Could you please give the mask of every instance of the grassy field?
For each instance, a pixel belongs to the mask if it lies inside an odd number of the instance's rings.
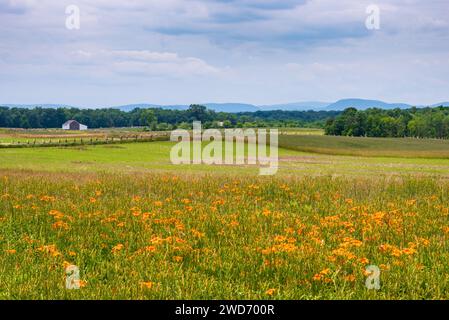
[[[259,178],[247,179],[214,174],[210,176],[163,174],[99,174],[39,173],[2,171],[1,178],[0,226],[2,230],[0,245],[0,298],[11,299],[285,299],[449,299],[448,229],[449,182],[430,179],[357,179],[322,177],[288,178]],[[71,263],[80,267],[82,289],[71,291],[64,288],[64,268]],[[365,266],[375,263],[381,270],[381,291],[365,289]]]
[[[277,130],[279,130],[279,134],[284,135],[304,135],[308,136],[313,135],[320,135],[318,136],[324,135],[324,131],[323,129],[311,128],[281,128]]]
[[[280,146],[291,149],[300,151],[334,155],[349,155],[373,157],[396,157],[427,158],[449,158],[449,140],[425,139],[403,138],[374,138],[312,135],[308,136],[300,135],[295,136],[287,135],[281,135],[279,141]]]
[[[394,139],[352,139],[298,134],[280,137],[281,144],[289,148],[280,148],[280,171],[275,177],[258,177],[258,166],[240,166],[172,165],[168,159],[172,142],[131,143],[127,144],[49,148],[0,149],[0,298],[7,299],[449,299],[449,163],[443,141]],[[81,275],[81,290],[65,290],[65,267],[70,264],[78,265]],[[365,269],[369,264],[380,267],[381,290],[367,290]]]
[[[65,147],[5,149],[0,150],[0,168],[7,168],[17,170],[59,171],[70,172],[167,172],[216,173],[239,174],[258,174],[258,166],[232,166],[182,165],[172,165],[169,158],[170,151],[174,143],[170,142],[152,142],[150,143],[134,143],[114,145],[108,145]],[[373,176],[382,175],[435,175],[449,177],[449,160],[440,158],[403,157],[369,157],[330,155],[307,152],[303,152],[281,148],[279,152],[279,175],[314,175],[347,175],[352,176],[369,175]]]
[[[143,128],[114,128],[112,129],[99,129],[84,131],[71,131],[60,129],[0,129],[0,146],[7,146],[13,144],[54,143],[75,142],[79,143],[80,141],[89,142],[91,138],[93,140],[91,141],[109,139],[132,138],[136,137],[144,138],[152,136],[156,136],[167,135],[167,132],[149,132],[143,131]]]

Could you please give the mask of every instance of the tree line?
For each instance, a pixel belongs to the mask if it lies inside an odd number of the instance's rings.
[[[60,128],[65,121],[73,119],[92,128],[131,127],[145,127],[151,130],[171,130],[177,128],[191,128],[193,121],[201,121],[204,128],[223,127],[227,128],[242,127],[324,127],[326,120],[330,117],[335,117],[340,112],[310,111],[265,111],[234,113],[216,112],[200,105],[192,105],[186,110],[173,110],[157,108],[147,109],[135,109],[129,112],[122,111],[118,109],[89,109],[67,108],[42,108],[38,107],[33,109],[0,107],[0,127],[9,128]]]
[[[373,108],[367,110],[361,111],[354,108],[349,108],[334,118],[327,120],[325,127],[325,132],[329,135],[352,136],[383,137],[406,137],[429,138],[449,138],[449,107],[421,108],[419,109],[414,107],[409,109],[398,109],[388,110]]]

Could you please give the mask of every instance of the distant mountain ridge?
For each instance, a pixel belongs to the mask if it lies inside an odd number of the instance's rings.
[[[19,108],[27,108],[32,109],[37,107],[48,108],[76,108],[74,107],[69,105],[61,104],[0,104],[0,107]]]
[[[393,109],[397,108],[404,109],[411,108],[413,105],[402,103],[388,103],[378,100],[354,99],[342,99],[325,107],[324,110],[331,111],[336,111],[343,110],[350,107],[353,107],[360,110],[365,110],[370,108]]]
[[[353,99],[343,99],[333,103],[316,101],[310,101],[268,105],[257,105],[242,103],[197,103],[217,112],[227,112],[231,113],[244,112],[250,112],[274,110],[295,111],[341,111],[347,108],[352,107],[361,110],[365,110],[369,108],[393,109],[395,108],[406,109],[415,106],[407,103],[389,103],[379,100],[374,100],[351,98]],[[182,105],[162,105],[145,103],[133,104],[111,107],[112,108],[128,112],[138,108],[144,109],[147,108],[158,108],[176,110],[184,110],[188,109],[190,104]],[[71,108],[77,108],[74,106],[59,104],[0,104],[2,106],[13,108],[34,108],[38,107],[47,108],[58,108],[62,107]],[[445,106],[449,106],[449,102],[442,102],[430,105],[430,107]],[[416,107],[427,107],[422,105],[416,105]]]
[[[449,102],[441,102],[436,104],[435,104],[430,107],[448,106],[449,106]]]
[[[287,111],[304,110],[321,110],[331,104],[331,103],[327,102],[311,101],[308,101],[304,102],[297,102],[281,104],[267,105],[265,105],[258,107],[264,110],[276,110],[278,109]]]
[[[260,111],[260,107],[251,104],[239,103],[204,103],[203,105],[212,110],[214,110],[218,112],[229,112],[233,113],[238,112],[251,112]]]
[[[112,109],[118,109],[122,111],[128,112],[138,108],[142,109],[153,108],[157,108],[175,110],[187,110],[189,107],[189,105],[163,105],[147,104],[141,103],[143,104],[134,104],[126,105],[122,106],[112,107]]]

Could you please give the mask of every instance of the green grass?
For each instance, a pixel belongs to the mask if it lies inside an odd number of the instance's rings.
[[[285,135],[307,135],[305,136],[314,135],[324,135],[324,133],[325,133],[323,129],[315,128],[279,128],[279,133]]]
[[[149,143],[129,143],[113,145],[107,145],[68,147],[33,148],[11,149],[0,149],[0,168],[79,172],[103,171],[116,172],[149,171],[202,172],[258,173],[258,166],[238,166],[181,165],[173,165],[170,160],[170,150],[176,144],[172,142],[151,142]],[[287,150],[280,150],[280,156],[287,156],[297,153]]]
[[[449,140],[424,139],[402,138],[375,138],[353,137],[331,136],[319,136],[315,135],[309,136],[298,136],[283,135],[279,139],[280,147],[301,151],[333,155],[349,155],[373,157],[400,157],[423,158],[449,158]]]
[[[153,172],[157,171],[172,172],[213,173],[213,172],[235,174],[257,174],[259,171],[257,166],[240,166],[178,165],[171,164],[169,157],[173,142],[152,142],[150,143],[130,143],[115,145],[104,145],[92,146],[9,149],[0,149],[0,168],[46,171],[83,172]],[[449,176],[449,160],[437,158],[364,157],[316,154],[280,148],[279,153],[279,169],[278,174],[285,175],[353,175],[357,176],[374,175],[430,175]]]

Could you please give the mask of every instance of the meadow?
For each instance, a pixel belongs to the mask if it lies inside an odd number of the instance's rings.
[[[289,135],[280,135],[279,143],[282,147],[294,150],[332,155],[347,155],[371,157],[388,157],[411,158],[440,158],[445,159],[449,158],[449,140],[437,139],[396,138],[379,138],[336,136],[330,136],[312,135],[308,136],[300,135],[293,136]]]
[[[136,172],[149,173],[162,172],[242,174],[247,175],[256,175],[259,167],[246,165],[240,166],[172,165],[169,158],[170,151],[174,144],[171,142],[157,141],[149,143],[132,143],[101,145],[80,145],[72,147],[20,148],[10,148],[0,149],[0,168],[16,170],[26,170],[60,172],[105,172],[109,173]],[[386,156],[370,157],[356,155],[361,149],[356,149],[355,155],[342,155],[307,152],[281,147],[279,151],[279,168],[278,175],[308,176],[335,175],[353,176],[404,175],[432,176],[449,177],[449,161],[439,155],[433,159],[431,155],[422,158],[419,152],[410,156]],[[429,153],[444,153],[445,151],[434,147]],[[321,140],[319,146],[315,145],[313,150],[319,149],[322,144]]]
[[[344,155],[280,148],[280,172],[274,177],[257,177],[258,168],[251,166],[176,166],[169,163],[170,142],[133,143],[129,144],[48,148],[0,149],[0,299],[449,299],[449,179],[449,160],[444,158],[445,150],[439,150],[438,142],[429,141],[429,145],[402,154],[362,157],[356,149]],[[71,264],[78,265],[81,275],[80,290],[66,290],[64,268]],[[367,265],[377,265],[380,269],[381,290],[368,290],[365,286]],[[320,147],[326,137],[312,136],[310,144]],[[387,151],[391,142],[387,139],[382,147]],[[366,149],[381,148],[374,143]],[[427,156],[423,157],[422,148],[426,148]]]
[[[54,144],[54,145],[75,144],[91,144],[94,142],[127,140],[142,139],[146,139],[156,137],[165,137],[170,133],[161,131],[151,132],[143,131],[142,128],[137,127],[135,128],[118,128],[98,129],[86,131],[71,131],[60,129],[0,129],[0,147],[7,148],[12,146],[21,147],[45,145]]]

